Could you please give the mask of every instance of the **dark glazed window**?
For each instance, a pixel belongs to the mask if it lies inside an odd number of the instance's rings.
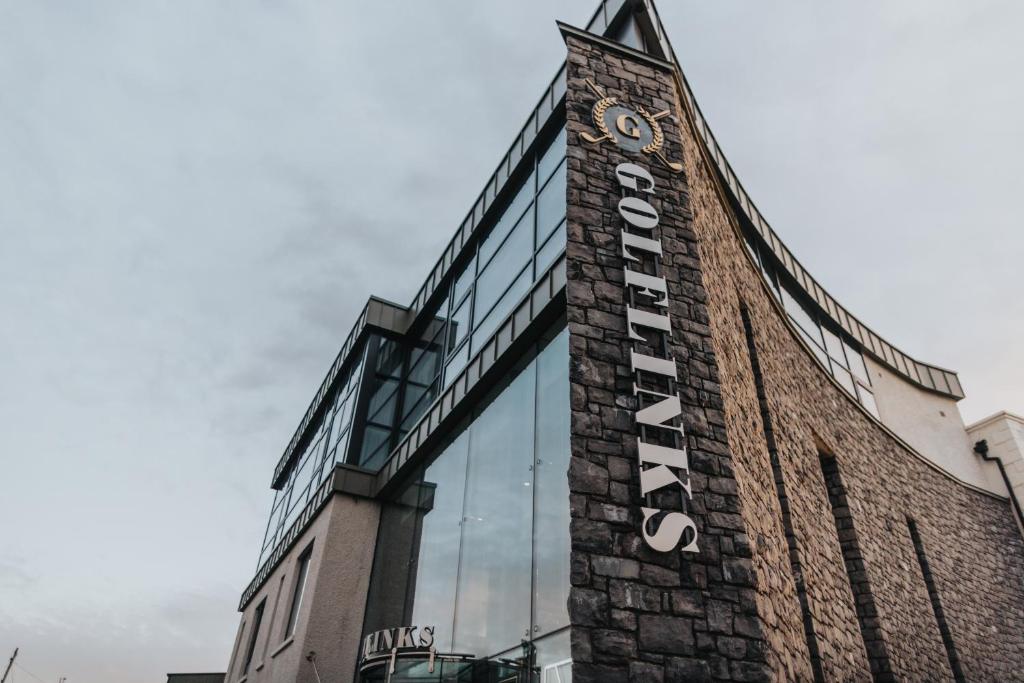
[[[256,647],[262,619],[266,604],[266,599],[264,598],[255,609],[254,613],[252,626],[243,664],[242,675],[248,673]]]
[[[312,544],[302,554],[298,560],[298,567],[296,573],[295,582],[287,620],[283,636],[286,639],[291,636],[294,632],[305,589],[312,549]]]

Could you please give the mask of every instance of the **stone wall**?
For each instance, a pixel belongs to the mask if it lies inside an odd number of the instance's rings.
[[[928,465],[867,414],[820,367],[792,331],[750,259],[735,228],[735,217],[679,103],[670,67],[568,31],[568,225],[567,286],[571,363],[572,438],[571,489],[572,585],[570,597],[574,678],[578,682],[726,680],[953,680],[957,668],[971,681],[1021,681],[1024,663],[1024,546],[1007,502],[971,488]],[[623,268],[614,166],[622,161],[641,164],[653,173],[659,190],[655,196],[673,326],[670,347],[677,363],[693,494],[687,509],[698,527],[699,554],[654,552],[640,539],[640,493]],[[676,113],[663,120],[667,159],[684,161],[685,173],[676,175],[649,154],[626,153],[612,143],[586,144],[580,134],[598,135],[590,118],[594,100],[587,78],[628,106]]]
[[[624,153],[612,143],[587,144],[580,134],[596,134],[590,116],[596,97],[585,82],[587,78],[625,105],[654,112],[675,108],[671,70],[641,57],[609,52],[596,44],[569,34],[567,117],[568,142],[567,289],[571,363],[572,457],[570,470],[572,562],[570,609],[575,682],[719,680],[769,680],[764,636],[757,615],[758,592],[725,429],[722,396],[708,321],[707,300],[684,176],[675,174],[653,156]],[[620,232],[624,224],[615,207],[622,194],[613,169],[622,161],[643,164],[655,177],[657,192],[651,203],[659,212],[658,236],[664,249],[661,273],[668,282],[672,331],[668,346],[676,361],[692,490],[687,510],[697,523],[699,553],[655,552],[640,537],[641,505],[633,390]],[[664,118],[667,157],[679,159],[679,128],[671,118]]]
[[[733,225],[734,217],[689,125],[684,121],[683,146],[690,201],[708,296],[707,307],[723,393],[725,416],[744,519],[749,530],[758,590],[757,603],[770,637],[769,661],[779,680],[809,679],[807,640],[800,631],[801,613],[785,542],[779,501],[770,489],[773,476],[740,308],[748,309],[772,433],[777,449],[812,622],[826,680],[871,680],[866,648],[850,584],[870,588],[875,613],[867,617],[872,661],[884,652],[892,672],[878,672],[879,680],[953,681],[954,675],[907,521],[915,521],[944,618],[967,680],[1007,681],[1024,679],[1024,547],[1008,502],[966,486],[925,463],[859,407],[824,372],[792,331],[751,261]],[[833,515],[820,456],[834,456],[846,492],[842,515]],[[853,573],[848,575],[841,542],[850,549],[851,532],[836,528],[839,516],[857,529]]]

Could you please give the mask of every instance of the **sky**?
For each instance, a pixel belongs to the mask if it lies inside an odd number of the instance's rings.
[[[565,54],[554,20],[583,25],[596,4],[593,0],[492,2],[158,0],[69,2],[0,0],[0,626],[0,658],[21,647],[14,681],[113,683],[162,681],[166,671],[224,671],[237,626],[237,596],[252,577],[271,499],[271,470],[369,294],[408,304]],[[1024,248],[1018,212],[1024,194],[1021,67],[1024,62],[1024,4],[1006,0],[865,0],[834,3],[671,0],[659,6],[673,44],[705,114],[749,193],[795,254],[834,296],[887,339],[918,359],[958,370],[968,396],[959,406],[968,423],[1004,408],[1024,415],[1024,320],[1020,277]]]

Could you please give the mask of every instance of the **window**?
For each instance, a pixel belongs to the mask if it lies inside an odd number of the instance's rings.
[[[565,676],[568,656],[568,598],[570,577],[568,466],[570,461],[569,424],[568,333],[563,329],[528,363],[457,429],[419,476],[410,480],[382,510],[378,557],[373,570],[365,629],[369,632],[396,623],[434,623],[436,648],[487,657],[520,648],[522,640],[536,641],[539,652]]]
[[[364,350],[360,352],[339,382],[334,397],[314,435],[280,490],[276,492],[257,568],[260,567],[277,546],[290,525],[300,514],[318,488],[331,473],[336,462],[345,460],[351,432],[351,423],[362,374]]]
[[[300,607],[302,603],[311,555],[312,549],[312,544],[302,554],[298,560],[298,566],[296,574],[295,585],[284,633],[284,639],[290,637],[294,632]]]
[[[266,599],[264,598],[255,609],[253,617],[253,622],[242,670],[243,675],[247,673],[251,664],[255,650],[261,625],[262,619],[266,604]]]

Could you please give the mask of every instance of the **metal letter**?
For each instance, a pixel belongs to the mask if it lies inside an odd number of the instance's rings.
[[[634,139],[639,139],[641,135],[639,127],[639,122],[637,118],[628,114],[622,114],[616,118],[616,127],[622,134]]]
[[[623,255],[627,260],[634,261],[639,261],[640,259],[629,252],[629,248],[634,248],[642,250],[660,257],[663,255],[662,248],[660,241],[647,238],[631,233],[621,231],[622,243],[622,249]]]
[[[646,443],[638,440],[638,454],[641,467],[641,486],[643,495],[647,495],[651,492],[668,485],[679,484],[686,492],[688,497],[692,497],[692,491],[689,477],[685,484],[667,468],[671,467],[688,472],[688,459],[685,449],[670,448]],[[656,467],[645,469],[641,466],[654,463]]]
[[[396,638],[397,642],[396,647],[401,648],[415,648],[416,644],[412,634],[416,627],[403,627],[398,629]]]
[[[638,353],[631,350],[631,369],[635,372],[639,370],[659,374],[676,380],[676,365],[674,359],[664,359]]]
[[[658,225],[659,216],[656,210],[646,201],[638,197],[624,197],[618,203],[618,210],[621,216],[631,225],[639,229],[646,230],[651,230]]]
[[[435,627],[430,626],[428,627],[421,627],[419,635],[419,645],[423,648],[432,648],[434,641],[434,631]]]
[[[364,639],[363,658],[367,658],[377,650],[377,643],[378,635],[376,632],[370,634]]]
[[[615,171],[619,184],[626,188],[641,192],[653,193],[655,184],[653,177],[646,169],[638,165],[630,163],[623,163],[616,166]],[[644,180],[648,185],[648,187],[642,188],[638,187],[637,182],[638,178]]]
[[[675,548],[687,529],[693,529],[693,538],[691,542],[681,549],[681,552],[699,552],[697,545],[697,531],[696,526],[692,519],[683,513],[677,512],[668,513],[662,521],[656,533],[652,536],[648,534],[647,524],[652,517],[662,511],[656,509],[644,507],[642,509],[644,518],[642,524],[642,531],[645,542],[653,549],[662,552],[667,552]]]
[[[667,315],[656,314],[637,309],[627,306],[627,322],[629,335],[630,339],[645,342],[649,341],[633,328],[635,326],[644,327],[665,332],[667,334],[671,333],[670,321]]]
[[[668,301],[667,284],[665,278],[653,276],[624,268],[625,282],[626,286],[633,286],[639,288],[639,294],[655,299],[651,304],[657,306],[668,307]]]

